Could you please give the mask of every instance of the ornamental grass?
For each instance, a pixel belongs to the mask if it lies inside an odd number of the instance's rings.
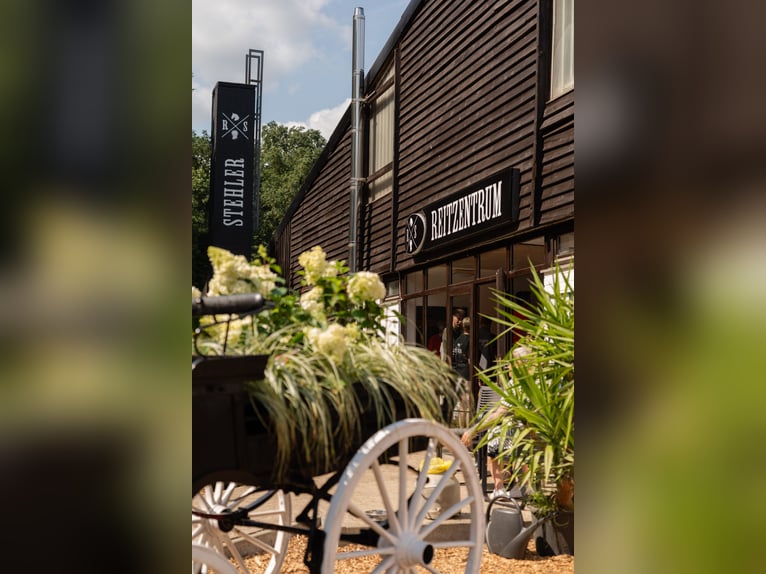
[[[262,423],[276,439],[275,475],[283,478],[294,464],[301,464],[319,474],[333,470],[336,464],[367,437],[362,434],[371,427],[379,428],[392,421],[411,416],[442,421],[442,401],[446,402],[445,412],[450,412],[460,393],[458,375],[428,349],[405,344],[396,327],[403,318],[394,311],[387,312],[380,302],[385,296],[385,288],[377,274],[364,271],[350,275],[343,262],[328,261],[321,247],[315,247],[300,256],[301,293],[285,289],[280,269],[261,247],[252,263],[213,246],[208,250],[214,271],[206,295],[211,296],[258,291],[270,301],[270,307],[260,313],[234,319],[219,316],[201,318],[197,348],[205,354],[265,355],[269,357],[263,378],[250,381],[244,386]]]

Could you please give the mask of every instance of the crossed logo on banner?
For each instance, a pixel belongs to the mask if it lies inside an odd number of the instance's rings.
[[[224,138],[231,134],[231,140],[236,140],[240,134],[246,139],[249,139],[246,133],[248,128],[247,122],[249,115],[246,116],[240,119],[239,115],[233,112],[230,117],[223,113],[224,120],[222,122],[222,127],[224,131],[222,138]],[[229,127],[229,123],[232,123],[231,127]]]

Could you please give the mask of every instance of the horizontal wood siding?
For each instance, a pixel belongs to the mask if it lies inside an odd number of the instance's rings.
[[[292,233],[289,248],[290,280],[291,286],[297,286],[300,280],[297,275],[299,255],[317,245],[321,246],[327,254],[328,260],[348,260],[348,243],[349,223],[351,140],[349,131],[344,136],[330,155],[322,170],[305,194],[303,200],[291,218],[290,226]]]
[[[541,128],[542,146],[541,201],[539,224],[547,224],[574,217],[574,92],[572,91],[547,104]]]
[[[465,188],[486,177],[509,167],[515,167],[521,170],[521,229],[528,225],[531,196],[535,112],[534,107],[537,47],[537,2],[529,0],[510,2],[464,0],[455,2],[427,1],[416,15],[400,44],[401,55],[399,115],[399,212],[397,217],[396,262],[399,270],[413,262],[404,249],[404,225],[409,214],[438,199]]]
[[[404,232],[407,216],[432,203],[511,167],[520,170],[520,224],[481,238],[482,246],[528,233],[535,225],[546,225],[574,218],[574,91],[543,105],[537,94],[546,90],[540,83],[539,65],[547,75],[546,48],[539,44],[540,28],[546,30],[548,13],[539,14],[539,0],[423,0],[407,9],[407,21],[397,28],[396,37],[377,61],[396,59],[396,134],[393,194],[360,203],[359,268],[384,273],[406,269],[416,263],[405,251]],[[274,244],[292,286],[297,286],[298,254],[320,244],[331,259],[348,259],[348,243],[351,135],[345,116],[313,172],[316,176],[303,192],[302,199]],[[373,77],[377,64],[369,79],[368,92],[379,87],[383,80]]]
[[[288,221],[286,225],[279,235],[274,237],[274,248],[273,255],[276,259],[277,263],[286,271],[286,267],[285,263],[290,261],[290,243],[292,235],[291,223]]]
[[[359,260],[359,268],[383,274],[391,270],[392,257],[391,250],[391,218],[393,194],[389,194],[364,206],[360,215],[362,234],[360,241],[361,254]]]

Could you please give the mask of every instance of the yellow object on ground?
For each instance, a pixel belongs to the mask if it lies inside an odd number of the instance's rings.
[[[451,466],[453,461],[446,461],[439,457],[435,457],[431,459],[427,473],[428,474],[442,474],[446,472]],[[422,470],[424,461],[422,461],[419,466],[419,470]]]

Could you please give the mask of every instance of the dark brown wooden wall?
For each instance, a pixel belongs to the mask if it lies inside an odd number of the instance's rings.
[[[360,224],[361,228],[360,243],[361,254],[359,258],[359,268],[383,274],[393,270],[393,259],[391,249],[392,236],[395,232],[392,225],[393,194],[389,194],[371,203],[366,203],[360,213],[362,218]]]
[[[359,267],[382,273],[404,269],[414,263],[404,250],[404,227],[407,217],[430,203],[455,192],[469,188],[473,183],[510,167],[519,168],[521,189],[519,224],[500,236],[510,238],[533,227],[574,218],[573,91],[549,103],[537,102],[539,13],[540,1],[547,11],[550,3],[543,0],[500,1],[496,0],[423,0],[390,56],[398,60],[397,79],[398,142],[394,194],[366,203],[360,208]],[[289,256],[294,274],[299,253],[319,243],[332,259],[347,259],[350,173],[350,131],[346,131],[329,155],[316,180],[305,191],[305,198],[275,241],[278,252]],[[539,161],[538,190],[534,190],[536,137]],[[536,131],[537,113],[543,122]]]
[[[348,260],[348,233],[349,221],[351,142],[350,131],[347,131],[332,151],[321,171],[306,192],[302,202],[291,218],[290,223],[276,240],[277,252],[284,254],[289,253],[289,275],[285,258],[279,261],[291,286],[297,286],[299,279],[296,275],[299,255],[317,245],[321,246],[328,255],[328,260]]]
[[[542,160],[541,203],[539,217],[539,224],[550,223],[573,216],[574,190],[574,92],[569,92],[546,105],[544,118],[540,129],[543,153]]]
[[[399,211],[397,226],[397,268],[405,267],[413,263],[404,250],[404,225],[409,214],[440,198],[465,188],[486,177],[509,167],[519,168],[521,172],[520,219],[524,222],[528,220],[531,196],[535,109],[537,2],[533,0],[510,2],[478,2],[466,0],[459,2],[427,2],[401,43],[401,61]]]

